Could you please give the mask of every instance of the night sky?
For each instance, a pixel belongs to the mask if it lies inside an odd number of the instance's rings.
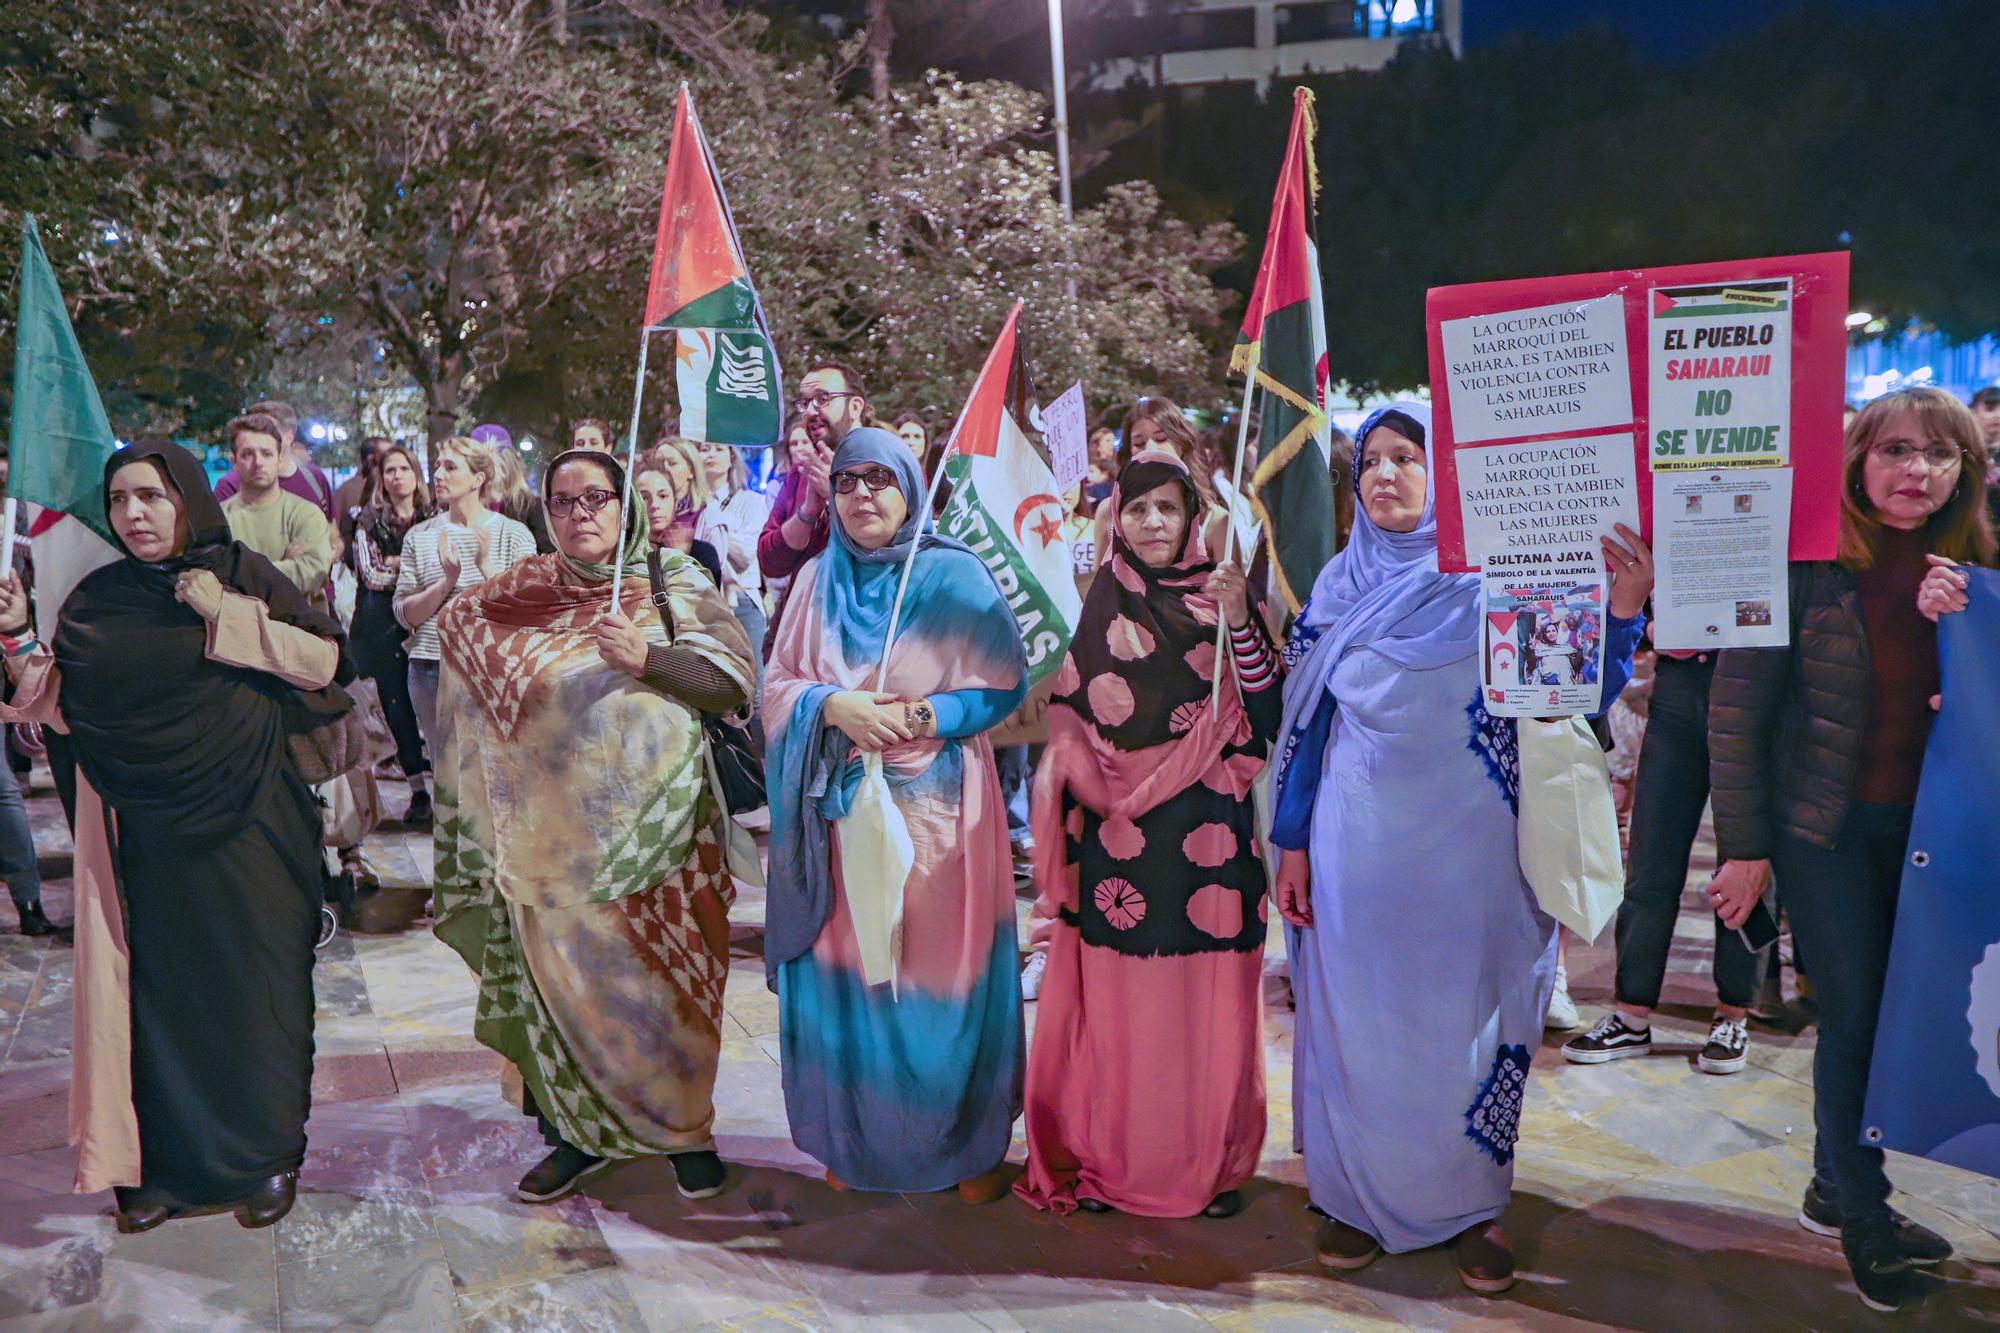
[[[1700,55],[1711,44],[1758,29],[1780,14],[1800,7],[1801,0],[1464,0],[1463,38],[1466,49],[1478,49],[1518,30],[1557,36],[1599,20],[1610,23],[1644,53],[1660,60],[1677,61]],[[1833,9],[1857,13],[1905,11],[1915,13],[1931,8],[1930,0],[1819,0]]]

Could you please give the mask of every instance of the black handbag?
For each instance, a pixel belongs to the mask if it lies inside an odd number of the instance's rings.
[[[700,712],[707,747],[715,766],[729,814],[744,814],[767,805],[764,760],[765,737],[755,711],[746,710],[741,722],[731,715]],[[651,553],[647,562],[653,602],[665,626],[669,643],[674,642],[676,631],[657,553]]]

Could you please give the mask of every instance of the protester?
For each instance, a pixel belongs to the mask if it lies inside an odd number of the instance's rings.
[[[646,523],[623,505],[624,471],[608,453],[571,449],[553,461],[542,486],[559,552],[527,559],[449,604],[440,616],[445,666],[439,698],[437,933],[481,978],[474,1033],[520,1072],[523,1113],[535,1117],[552,1151],[520,1180],[517,1195],[529,1204],[558,1200],[612,1160],[668,1154],[681,1194],[698,1199],[720,1192],[726,1175],[712,1138],[733,883],[722,867],[722,812],[704,776],[701,712],[738,709],[748,700],[755,656],[717,589],[689,558],[662,552],[660,599],[648,580]],[[622,564],[623,582],[614,605],[611,580]]]
[[[533,536],[524,524],[488,509],[487,498],[498,474],[492,447],[467,437],[451,437],[439,445],[433,477],[434,500],[442,512],[414,524],[405,534],[392,606],[396,620],[412,633],[408,643],[410,697],[423,734],[435,752],[439,738],[437,706],[441,648],[435,617],[452,596],[501,573],[535,553]]]
[[[411,449],[390,443],[377,456],[379,487],[375,502],[356,513],[355,559],[358,585],[350,642],[356,670],[375,682],[388,726],[396,741],[398,766],[410,785],[411,797],[403,822],[420,827],[430,824],[433,803],[424,778],[430,767],[410,691],[410,663],[404,627],[397,621],[394,605],[406,537],[412,527],[433,517],[438,511]]]
[[[700,474],[711,494],[697,521],[696,534],[713,546],[721,561],[723,593],[754,646],[764,643],[767,625],[757,547],[771,509],[771,502],[760,492],[748,486],[747,468],[741,452],[728,445],[710,441],[697,444],[695,451],[701,465]]]
[[[1295,625],[1273,794],[1273,842],[1282,850],[1275,900],[1285,919],[1296,1013],[1293,1110],[1312,1203],[1325,1217],[1314,1242],[1320,1262],[1335,1270],[1359,1269],[1380,1255],[1455,1241],[1461,1282],[1482,1294],[1510,1286],[1515,1263],[1498,1220],[1510,1200],[1515,1142],[1531,1052],[1538,1048],[1557,956],[1557,925],[1540,910],[1519,866],[1515,809],[1519,783],[1513,723],[1490,717],[1479,702],[1479,577],[1438,572],[1434,485],[1428,458],[1429,408],[1403,401],[1366,419],[1352,463],[1360,498],[1353,539],[1323,570]],[[1603,551],[1612,570],[1603,698],[1615,699],[1626,678],[1652,576],[1650,552],[1623,527],[1630,549],[1607,539]]]
[[[71,1123],[80,1192],[116,1186],[119,1230],[145,1231],[186,1210],[231,1206],[244,1227],[270,1226],[291,1208],[303,1155],[312,1070],[314,1006],[311,966],[321,898],[320,813],[288,750],[286,738],[338,719],[350,702],[331,682],[346,677],[337,628],[265,559],[233,539],[199,462],[177,445],[138,441],[105,465],[105,508],[124,557],[89,574],[66,599],[50,642],[11,644],[7,665],[18,691],[0,718],[67,729],[79,763]],[[18,577],[0,587],[0,625],[20,625],[27,609]]]
[[[694,536],[699,518],[709,499],[690,445],[678,439],[664,442],[640,456],[634,488],[647,519],[651,542],[655,548],[676,550],[695,559],[719,589],[723,578],[719,554],[711,543]]]
[[[42,903],[39,861],[19,777],[10,764],[0,764],[0,878],[4,878],[16,911],[19,933],[32,938],[52,934],[56,928],[47,916]],[[0,635],[20,640],[29,630],[25,608],[19,621],[10,629],[0,629]]]
[[[306,457],[300,457],[303,450],[297,439],[298,415],[289,403],[279,400],[269,400],[252,404],[243,415],[267,417],[276,424],[279,442],[278,461],[279,484],[282,489],[310,503],[331,524],[337,517],[330,478]],[[217,501],[228,501],[241,487],[244,481],[233,468],[215,484],[214,493]]]
[[[982,734],[1016,708],[1025,691],[1025,651],[1012,613],[984,564],[958,542],[928,533],[916,551],[923,478],[907,448],[887,431],[867,427],[848,434],[831,463],[836,521],[831,545],[796,576],[792,611],[778,627],[764,695],[771,738],[767,766],[772,828],[764,965],[780,1004],[780,1041],[787,1108],[795,1144],[824,1164],[834,1186],[910,1193],[956,1186],[966,1202],[990,1202],[1007,1188],[1001,1169],[1020,1096],[1023,1046],[1011,879],[990,745]],[[863,756],[880,756],[894,817],[907,823],[914,861],[900,892],[900,931],[891,939],[855,923],[879,923],[899,889],[884,866],[843,868],[843,840],[855,826]],[[894,958],[895,985],[869,984],[862,969],[885,950]],[[892,651],[885,641],[906,558],[914,561]]]
[[[1216,495],[1208,467],[1202,465],[1203,447],[1183,411],[1168,398],[1156,395],[1139,399],[1125,416],[1122,429],[1122,443],[1115,457],[1114,479],[1137,453],[1158,448],[1176,455],[1188,468],[1199,499],[1200,526],[1205,548],[1211,560],[1219,560],[1223,554],[1229,520]],[[1109,558],[1113,517],[1108,507],[1100,506],[1095,521],[1095,540],[1100,563]]]
[[[791,579],[808,560],[826,550],[830,504],[827,478],[833,453],[850,432],[870,420],[865,388],[858,372],[841,361],[822,359],[813,365],[801,381],[795,406],[812,446],[810,457],[795,461],[773,503],[757,546],[759,568],[766,579]]]
[[[495,446],[496,482],[487,499],[489,508],[520,523],[531,532],[538,554],[547,554],[555,549],[541,505],[529,486],[525,462],[520,451],[514,447]]]
[[[570,448],[611,452],[611,431],[608,422],[595,418],[578,419],[572,428],[570,438]]]
[[[1570,1063],[1591,1064],[1647,1054],[1652,1050],[1651,1011],[1658,1005],[1675,936],[1692,851],[1709,800],[1709,701],[1717,653],[1660,649],[1656,661],[1645,731],[1632,790],[1631,847],[1624,895],[1616,919],[1615,1007],[1583,1034],[1564,1044],[1563,1054]],[[1747,1063],[1749,1009],[1758,996],[1763,961],[1719,915],[1714,917],[1713,976],[1717,1000],[1706,1042],[1696,1056],[1698,1069],[1722,1076],[1741,1071]]]
[[[235,464],[231,476],[237,478],[240,488],[220,505],[233,538],[269,560],[318,611],[328,606],[326,582],[332,559],[330,526],[320,509],[281,488],[282,426],[270,416],[252,414],[232,419],[225,430]]]
[[[1801,1223],[1818,1234],[1837,1234],[1863,1303],[1883,1312],[1918,1304],[1937,1287],[1921,1269],[1950,1256],[1949,1243],[1891,1209],[1882,1151],[1862,1143],[1862,1114],[1916,791],[1940,685],[1936,620],[1965,607],[1963,564],[1992,564],[1995,542],[1984,508],[1982,439],[1974,416],[1943,390],[1916,387],[1883,395],[1861,410],[1845,434],[1838,559],[1793,565],[1789,589],[1793,631],[1789,647],[1726,650],[1716,668],[1709,724],[1718,869],[1708,894],[1726,926],[1737,927],[1766,892],[1775,868],[1798,944],[1809,958],[1820,1009],[1814,1064],[1815,1173],[1801,1210]]]
[[[1028,1169],[1014,1191],[1039,1209],[1121,1211],[1153,1216],[1231,1216],[1243,1206],[1240,1189],[1255,1172],[1266,1129],[1261,992],[1267,885],[1250,791],[1280,721],[1278,658],[1238,565],[1210,563],[1190,518],[1198,501],[1186,465],[1162,450],[1135,455],[1112,495],[1120,513],[1106,575],[1094,582],[1056,686],[1036,790],[1038,916],[1055,920],[1025,1094]],[[1228,622],[1230,665],[1216,662],[1217,615]],[[1218,669],[1224,686],[1210,699]]]
[[[2000,466],[2000,383],[1978,389],[1970,398],[1969,405],[1980,430],[1981,453],[1989,467]]]
[[[922,468],[926,465],[930,447],[929,430],[920,414],[907,411],[897,415],[892,424],[892,431],[907,446]]]
[[[355,517],[359,510],[375,502],[376,464],[382,452],[393,444],[392,440],[379,436],[365,436],[356,446],[356,470],[335,489],[331,502],[334,526],[344,542],[350,547],[350,558],[354,544]]]

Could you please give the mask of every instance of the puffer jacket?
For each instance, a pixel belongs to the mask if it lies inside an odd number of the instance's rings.
[[[1794,564],[1789,576],[1791,639],[1789,647],[1732,649],[1721,652],[1713,678],[1709,718],[1712,799],[1719,860],[1768,860],[1780,832],[1823,848],[1833,847],[1855,788],[1866,723],[1870,655],[1854,578],[1833,561]]]

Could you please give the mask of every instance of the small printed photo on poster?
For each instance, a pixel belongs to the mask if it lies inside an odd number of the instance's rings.
[[[1767,600],[1740,600],[1735,603],[1735,622],[1738,628],[1766,627],[1772,624],[1771,603]]]
[[[1703,496],[1699,494],[1690,494],[1685,497],[1685,510],[1686,514],[1698,515],[1703,512]]]
[[[1524,686],[1573,687],[1595,684],[1599,678],[1604,621],[1600,584],[1508,589],[1490,596],[1487,606],[1491,668],[1489,680]]]
[[[1746,494],[1737,494],[1733,499],[1735,513],[1741,515],[1748,515],[1753,513],[1753,496]]]

